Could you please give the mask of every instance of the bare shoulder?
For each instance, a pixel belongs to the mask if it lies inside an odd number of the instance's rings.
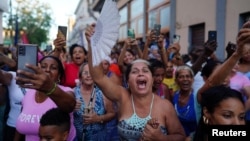
[[[167,126],[165,127],[169,127],[169,126],[171,122],[176,120],[177,118],[175,110],[172,103],[169,100],[160,98],[159,96],[155,97],[154,106],[154,107],[152,111],[152,117],[157,117],[162,125]]]
[[[155,108],[159,109],[161,111],[166,111],[167,112],[173,109],[174,109],[173,106],[173,104],[167,99],[163,99],[158,96],[156,97],[155,98],[155,105],[156,107]]]

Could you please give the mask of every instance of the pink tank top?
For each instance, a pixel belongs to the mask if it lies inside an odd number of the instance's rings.
[[[42,103],[37,103],[35,100],[35,96],[36,90],[28,90],[25,95],[22,102],[23,107],[22,111],[17,119],[16,128],[18,132],[25,135],[25,140],[28,141],[40,141],[39,134],[40,119],[43,114],[50,109],[53,108],[57,107],[57,106],[54,102],[54,101],[49,98],[48,98]],[[75,137],[76,133],[76,132],[75,128],[73,124],[73,115],[74,114],[70,113],[71,121],[71,125],[68,141],[73,141]],[[59,86],[62,90],[67,91],[72,91],[72,89],[68,87]]]

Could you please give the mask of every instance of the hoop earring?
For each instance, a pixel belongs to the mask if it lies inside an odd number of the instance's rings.
[[[207,126],[209,122],[209,119],[205,116],[203,116],[203,121]]]
[[[60,84],[60,78],[58,78],[57,83],[58,84]]]

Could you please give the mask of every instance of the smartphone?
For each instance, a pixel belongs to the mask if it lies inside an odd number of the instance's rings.
[[[208,31],[208,41],[217,41],[217,31]]]
[[[180,35],[178,35],[174,34],[173,37],[173,43],[178,43],[180,40]]]
[[[66,41],[67,35],[67,26],[58,26],[58,33],[64,36],[64,37]]]
[[[127,36],[133,39],[135,39],[135,34],[134,29],[128,29],[128,31]]]
[[[29,63],[27,64],[37,65],[38,46],[33,44],[18,44],[17,51],[17,69],[19,70],[23,70],[34,73],[34,71],[30,69],[25,67],[25,64]],[[19,75],[17,76],[22,77],[23,77],[25,76]]]
[[[52,45],[48,45],[46,46],[46,50],[49,54],[50,51],[52,51]]]
[[[161,31],[161,25],[159,24],[154,24],[154,31],[156,32],[156,36],[159,36]]]

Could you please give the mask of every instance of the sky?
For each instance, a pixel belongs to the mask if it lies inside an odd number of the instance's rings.
[[[53,13],[52,14],[52,18],[54,19],[54,23],[52,25],[50,32],[50,38],[51,40],[55,39],[57,32],[57,26],[60,25],[67,26],[68,20],[68,19],[70,16],[74,16],[74,13],[80,0],[38,0],[42,3],[48,3],[51,7]]]
[[[58,25],[67,26],[69,17],[73,16],[73,17],[75,16],[74,13],[80,0],[38,0],[40,4],[45,3],[49,5],[50,5],[52,13],[51,16],[53,22],[52,23],[49,36],[50,42],[49,40],[48,44],[52,44],[54,39],[56,38],[57,31],[58,27]],[[17,7],[17,1],[19,0],[11,0],[12,3],[12,7]],[[9,6],[10,0],[7,0],[7,3]],[[4,24],[6,23],[2,23]],[[3,25],[5,26],[7,25]],[[1,1],[3,0],[0,0]]]

